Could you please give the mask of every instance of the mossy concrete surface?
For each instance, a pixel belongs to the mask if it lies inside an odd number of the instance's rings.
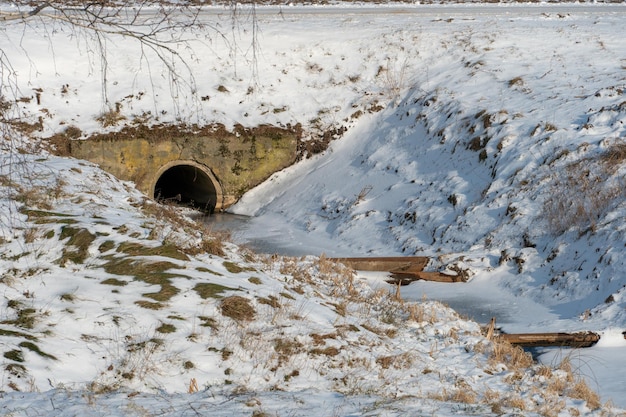
[[[264,181],[272,174],[294,163],[296,158],[299,130],[269,126],[246,128],[237,125],[231,132],[219,125],[209,127],[197,128],[174,126],[150,127],[130,127],[118,132],[97,135],[85,140],[71,140],[69,146],[70,156],[100,164],[101,168],[121,179],[135,182],[138,189],[151,197],[155,197],[155,185],[166,168],[181,164],[198,168],[213,181],[218,198],[214,209],[223,209],[235,203],[245,192]]]

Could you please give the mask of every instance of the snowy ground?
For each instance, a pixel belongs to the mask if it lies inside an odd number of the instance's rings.
[[[575,177],[597,169],[598,156],[625,137],[626,43],[616,34],[623,32],[624,9],[559,8],[555,10],[538,8],[489,8],[483,13],[458,14],[462,7],[424,18],[394,19],[393,39],[404,45],[393,69],[406,88],[382,114],[368,116],[323,156],[282,172],[244,198],[233,212],[255,216],[240,234],[241,241],[263,240],[262,236],[290,236],[283,245],[303,252],[346,256],[418,254],[444,255],[442,262],[431,267],[442,268],[456,260],[475,274],[472,281],[453,289],[443,284],[414,283],[403,292],[414,301],[426,297],[443,301],[484,323],[494,316],[506,332],[594,330],[603,333],[606,345],[581,352],[560,352],[556,355],[574,355],[601,394],[626,407],[622,378],[616,378],[614,369],[624,369],[624,344],[623,264],[623,193],[608,203],[593,200],[620,175],[618,170],[595,179],[603,186],[589,188],[558,175],[566,172]],[[567,217],[567,211],[575,211],[582,200],[585,219]],[[542,360],[551,363],[553,351]]]
[[[253,216],[236,241],[275,240],[276,247],[316,256],[432,254],[432,270],[462,268],[472,275],[470,282],[451,287],[417,282],[401,289],[403,300],[442,299],[479,319],[495,315],[505,331],[586,329],[603,333],[601,344],[589,350],[547,352],[541,359],[558,370],[495,361],[476,325],[434,302],[398,303],[378,277],[360,274],[353,279],[316,258],[264,258],[227,244],[225,254],[199,254],[189,249],[207,240],[185,224],[174,226],[126,183],[119,183],[87,163],[58,158],[3,160],[2,285],[4,297],[0,342],[4,353],[2,389],[23,391],[3,394],[0,409],[7,415],[231,415],[235,414],[306,415],[321,409],[325,415],[476,415],[516,413],[532,415],[620,414],[620,409],[590,410],[559,356],[567,355],[573,372],[619,408],[626,408],[623,395],[625,358],[624,237],[621,147],[625,135],[626,43],[623,36],[626,8],[622,5],[539,5],[496,6],[292,7],[258,9],[256,32],[244,10],[231,33],[229,12],[217,9],[202,16],[226,35],[205,37],[195,31],[189,49],[180,48],[195,79],[195,94],[188,94],[152,55],[139,56],[134,43],[107,41],[106,89],[102,89],[103,66],[88,37],[54,24],[33,20],[25,33],[19,22],[5,25],[2,47],[16,71],[3,73],[3,95],[14,95],[43,138],[77,126],[85,135],[104,129],[97,118],[115,108],[122,123],[176,121],[253,125],[301,123],[310,137],[337,126],[349,129],[330,149],[276,175],[244,197],[232,212]],[[257,315],[252,321],[232,320],[220,310],[227,294],[248,297]],[[203,283],[221,291],[204,298]],[[77,234],[88,242],[83,253]],[[145,263],[158,270],[136,270]],[[248,47],[254,35],[260,48]]]

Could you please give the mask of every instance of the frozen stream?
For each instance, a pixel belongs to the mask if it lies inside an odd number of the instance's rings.
[[[585,330],[580,327],[580,322],[562,317],[555,311],[528,298],[518,297],[495,284],[492,279],[477,277],[468,282],[452,284],[417,281],[401,288],[403,298],[407,300],[418,300],[427,299],[440,301],[454,309],[460,314],[482,324],[488,323],[492,317],[496,317],[498,327],[507,332],[570,331]],[[620,330],[605,331],[599,344],[589,349],[539,349],[534,352],[539,361],[556,366],[564,357],[568,358],[581,375],[585,376],[590,386],[600,394],[603,402],[611,401],[615,406],[626,409],[626,398],[624,391],[626,376],[623,372],[615,372],[616,369],[626,369],[626,350]],[[230,231],[235,242],[246,246],[259,253],[280,254],[289,256],[318,255],[323,253],[330,256],[362,256],[363,254],[346,253],[331,241],[312,240],[306,232],[290,229],[276,221],[262,223],[257,218],[230,214],[217,214],[205,220],[216,229]],[[384,273],[360,271],[359,276],[369,282],[373,287],[386,286]]]
[[[467,283],[450,284],[418,281],[402,288],[403,299],[415,300],[429,299],[440,301],[454,309],[460,314],[483,324],[488,323],[492,317],[496,317],[499,326],[506,326],[508,332],[532,332],[533,322],[544,327],[548,325],[557,326],[560,321],[558,315],[550,313],[549,309],[526,299],[515,297],[508,292],[494,287],[493,283],[478,279],[474,279]],[[360,253],[346,253],[345,250],[336,249],[333,243],[307,240],[307,234],[301,231],[277,227],[275,223],[263,226],[256,219],[245,216],[229,214],[217,214],[205,220],[215,228],[231,231],[233,240],[237,243],[244,245],[259,253],[293,256],[313,255],[344,256],[365,256]],[[387,286],[385,273],[360,271],[358,276],[368,281],[373,287]]]

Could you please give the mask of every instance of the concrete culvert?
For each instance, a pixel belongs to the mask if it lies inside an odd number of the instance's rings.
[[[214,212],[216,208],[221,209],[221,193],[219,185],[213,176],[207,168],[194,163],[182,163],[162,168],[154,187],[154,198],[158,201],[174,203],[191,207],[210,213]]]

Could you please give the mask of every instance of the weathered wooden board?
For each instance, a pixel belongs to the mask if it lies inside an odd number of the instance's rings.
[[[544,347],[563,346],[579,348],[592,346],[600,340],[600,335],[592,332],[579,332],[575,333],[535,333],[513,334],[503,334],[495,335],[494,339],[504,340],[514,345],[525,347]]]
[[[386,281],[392,283],[401,283],[401,285],[405,285],[411,282],[419,280],[447,283],[465,282],[460,276],[454,275],[449,275],[437,272],[417,271],[391,271],[391,280]]]
[[[457,282],[464,282],[460,276],[443,274],[438,272],[427,272],[423,270],[429,262],[430,258],[421,256],[410,256],[408,257],[358,257],[336,258],[329,258],[330,260],[341,263],[355,270],[390,272],[391,276],[387,283],[394,284],[407,285],[414,281],[421,280],[450,283]]]
[[[330,260],[341,263],[356,270],[371,271],[386,271],[401,270],[405,268],[411,268],[411,270],[415,270],[422,271],[431,258],[419,256],[412,256],[410,257],[358,257],[336,258],[329,258]]]

